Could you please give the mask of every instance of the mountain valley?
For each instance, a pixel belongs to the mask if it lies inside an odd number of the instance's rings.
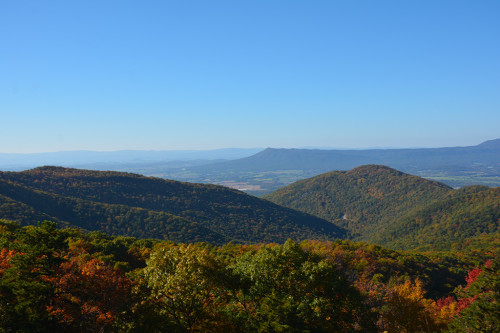
[[[299,181],[260,198],[218,185],[187,183],[121,172],[84,170],[59,167],[41,167],[21,172],[0,172],[0,329],[24,332],[41,331],[78,331],[83,324],[90,331],[131,332],[137,331],[182,332],[189,326],[195,331],[275,332],[300,327],[327,332],[448,331],[478,323],[482,332],[496,326],[498,321],[492,296],[497,298],[500,204],[500,189],[477,185],[454,189],[442,183],[412,175],[381,165],[363,165],[347,171],[334,171]],[[477,322],[478,307],[483,319]]]
[[[372,164],[385,165],[407,173],[442,182],[454,188],[472,185],[500,186],[500,139],[483,142],[477,146],[463,147],[396,149],[339,150],[311,149],[285,149],[269,148],[248,157],[215,163],[209,163],[182,168],[165,170],[157,169],[155,176],[185,181],[224,184],[233,183],[236,188],[258,196],[264,195],[299,180],[308,178],[334,170],[348,170],[363,165]]]

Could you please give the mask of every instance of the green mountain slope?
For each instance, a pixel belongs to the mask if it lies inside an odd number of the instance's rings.
[[[405,217],[377,237],[377,242],[394,248],[405,249],[409,248],[423,250],[445,250],[455,246],[464,247],[463,243],[472,242],[474,238],[486,235],[500,235],[500,188],[469,187],[455,191],[447,198],[436,202],[420,210]]]
[[[0,216],[19,221],[24,225],[37,223],[38,221],[51,220],[66,226],[77,227],[87,230],[99,230],[115,235],[127,235],[142,238],[148,238],[153,237],[181,242],[205,241],[217,244],[227,242],[229,239],[194,222],[171,214],[115,204],[111,205],[84,200],[31,189],[4,181],[0,181],[0,192],[4,194],[0,199]]]
[[[297,240],[309,238],[318,239],[332,239],[345,237],[345,230],[317,217],[295,211],[243,193],[220,186],[184,183],[125,173],[82,170],[57,167],[43,167],[22,172],[0,172],[0,194],[27,206],[37,214],[43,214],[89,230],[103,230],[116,235],[132,235],[140,237],[151,237],[171,239],[171,235],[178,235],[172,240],[192,241],[205,240],[218,242],[232,240],[244,242],[284,242],[288,237]],[[20,218],[16,219],[33,224],[33,218]],[[180,235],[188,230],[194,235],[186,238]],[[13,219],[6,212],[0,218]]]
[[[385,166],[367,165],[344,172],[332,172],[297,182],[266,196],[268,200],[324,218],[345,227],[351,232],[351,237],[379,244],[396,249],[440,250],[465,249],[480,251],[498,247],[498,242],[490,242],[492,236],[499,235],[500,207],[500,188],[491,188],[484,186],[471,186],[454,190],[443,184],[403,173]]]
[[[443,184],[403,173],[385,166],[373,165],[366,165],[347,171],[335,171],[297,182],[263,197],[278,204],[312,214],[333,222],[350,230],[353,236],[358,236],[362,239],[369,240],[373,234],[380,232],[388,223],[405,215],[412,210],[428,204],[447,195],[452,189]]]

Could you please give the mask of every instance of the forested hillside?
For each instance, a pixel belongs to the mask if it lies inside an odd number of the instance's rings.
[[[49,222],[21,228],[15,223],[0,220],[0,331],[5,332],[341,332],[471,332],[494,332],[499,323],[498,261],[490,259],[482,262],[475,262],[452,255],[429,256],[398,252],[371,245],[346,241],[325,242],[305,241],[299,244],[289,240],[283,244],[238,245],[232,244],[216,247],[205,243],[185,244],[153,240],[140,240],[130,237],[111,237],[99,232],[85,233],[75,229],[57,229],[55,223]]]
[[[373,240],[394,248],[409,248],[423,250],[447,250],[453,247],[457,248],[463,244],[469,242],[472,237],[478,237],[488,235],[496,236],[489,243],[492,249],[499,248],[500,236],[500,188],[468,187],[452,192],[448,198],[438,201],[414,213],[408,215],[380,234]]]
[[[221,186],[185,183],[125,173],[93,171],[55,167],[44,167],[22,172],[0,172],[0,217],[18,221],[23,225],[34,224],[44,220],[52,220],[63,226],[79,227],[85,230],[99,230],[114,235],[124,235],[142,238],[155,238],[183,242],[207,242],[220,245],[233,240],[240,243],[257,242],[283,242],[287,239],[302,240],[306,239],[329,240],[348,237],[384,245],[396,249],[420,249],[424,250],[475,249],[480,253],[498,248],[499,209],[499,189],[477,186],[454,190],[443,184],[403,173],[385,166],[367,165],[347,171],[335,171],[295,183],[268,195],[264,200]]]
[[[384,166],[368,165],[345,172],[336,171],[299,182],[272,194],[268,198],[321,216],[316,217],[220,186],[184,183],[124,173],[44,167],[26,171],[0,173],[0,217],[18,221],[0,220],[0,332],[296,332],[469,332],[472,326],[476,332],[494,332],[499,323],[498,254],[499,189],[477,186],[454,190],[443,184],[406,174]],[[332,239],[346,236],[346,231],[330,222],[338,222],[349,229],[350,236],[389,245],[392,249],[366,243]],[[402,252],[393,249],[419,249],[427,252]],[[58,229],[56,225],[73,227]]]
[[[157,238],[183,242],[204,241],[220,244],[231,240],[241,242],[284,242],[288,237],[296,240],[309,239],[333,239],[345,237],[345,230],[317,217],[282,207],[267,201],[221,186],[185,183],[125,173],[92,171],[57,167],[44,167],[22,172],[0,172],[0,217],[19,221],[23,224],[34,224],[43,219],[53,220],[63,224],[77,226],[87,230],[102,230],[114,235],[130,235],[143,238]]]
[[[366,165],[347,171],[335,171],[297,182],[263,197],[281,205],[312,214],[333,222],[346,228],[350,231],[352,236],[365,238],[383,228],[390,222],[405,215],[410,211],[444,197],[450,192],[451,188],[443,184],[403,173],[385,166],[375,165]]]
[[[356,168],[346,172],[331,172],[292,184],[264,197],[276,203],[312,214],[334,222],[350,231],[351,237],[401,249],[448,250],[452,248],[471,248],[494,251],[499,245],[498,239],[500,215],[500,188],[491,188],[484,186],[473,186],[454,190],[443,184],[406,174],[384,166],[369,165]],[[492,235],[492,240],[486,235]]]
[[[0,217],[19,221],[21,225],[35,224],[39,221],[49,220],[57,222],[61,225],[77,227],[90,231],[99,230],[115,235],[125,235],[143,238],[156,238],[187,242],[203,241],[220,244],[231,240],[215,232],[192,221],[165,212],[148,210],[129,206],[113,204],[104,204],[55,194],[31,189],[4,181],[0,181],[0,190],[3,194],[0,198]]]

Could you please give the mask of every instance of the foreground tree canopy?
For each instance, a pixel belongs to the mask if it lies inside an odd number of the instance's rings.
[[[371,245],[346,241],[326,242],[310,241],[298,243],[289,240],[282,244],[236,245],[231,243],[218,247],[204,243],[182,244],[156,240],[140,240],[130,237],[112,237],[99,232],[83,233],[75,229],[58,229],[55,223],[47,222],[22,228],[12,222],[0,221],[0,332],[352,332],[441,332],[496,332],[499,327],[498,313],[499,307],[498,263],[495,259],[480,263],[471,259],[446,254],[426,255],[398,252]]]

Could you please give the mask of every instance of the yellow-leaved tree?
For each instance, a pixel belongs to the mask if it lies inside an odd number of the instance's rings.
[[[422,282],[417,278],[413,283],[409,278],[403,283],[392,287],[387,297],[387,304],[384,313],[384,328],[389,332],[405,332],[409,333],[426,332],[439,332],[446,328],[446,324],[437,316],[436,305],[434,301],[424,297],[424,291],[422,288]]]

